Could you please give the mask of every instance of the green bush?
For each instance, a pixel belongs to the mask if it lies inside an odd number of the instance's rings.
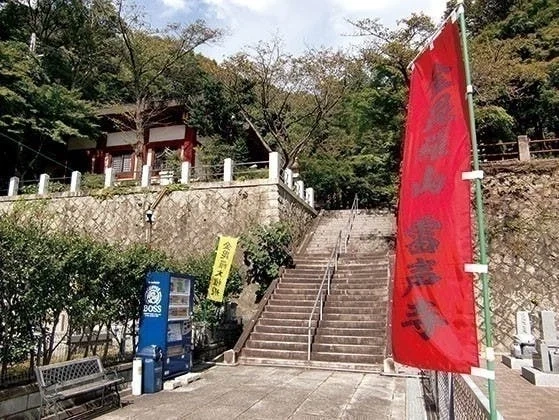
[[[241,239],[245,251],[244,253],[245,263],[248,267],[249,276],[253,282],[257,282],[260,286],[257,296],[261,297],[271,282],[279,276],[280,267],[285,266],[290,266],[293,262],[291,252],[293,237],[291,230],[288,225],[282,222],[278,222],[270,225],[264,225],[258,226],[247,233]]]
[[[206,323],[211,328],[215,327],[221,320],[221,315],[223,304],[212,301],[206,298],[215,259],[215,251],[210,253],[202,255],[192,258],[183,265],[177,268],[177,271],[190,274],[196,278],[195,291],[194,321]],[[228,278],[224,294],[224,302],[230,298],[236,296],[242,291],[243,281],[239,268],[233,265]]]
[[[100,189],[104,188],[105,177],[101,174],[83,173],[81,181],[81,187],[84,191],[88,191]]]

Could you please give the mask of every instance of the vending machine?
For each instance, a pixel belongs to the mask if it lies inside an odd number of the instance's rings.
[[[190,371],[192,364],[192,318],[194,287],[195,280],[192,276],[163,272],[151,272],[146,276],[143,306],[140,322],[138,351],[150,346],[158,346],[161,350],[163,364],[162,369],[164,379],[179,375]]]

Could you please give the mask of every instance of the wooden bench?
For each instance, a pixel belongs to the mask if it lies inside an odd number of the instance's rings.
[[[41,397],[40,416],[54,408],[55,413],[58,419],[59,411],[64,411],[62,401],[79,395],[98,390],[102,390],[101,407],[104,406],[108,395],[121,407],[118,385],[125,380],[115,372],[106,372],[98,356],[84,358],[41,366],[35,368],[36,375]]]

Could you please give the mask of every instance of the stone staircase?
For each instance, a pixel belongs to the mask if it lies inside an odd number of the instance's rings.
[[[331,291],[323,307],[323,316],[320,323],[318,305],[311,324],[316,330],[311,349],[311,362],[307,362],[308,334],[308,322],[324,273],[327,262],[334,247],[340,230],[344,228],[350,215],[349,211],[324,212],[318,221],[305,247],[294,259],[295,267],[285,271],[241,351],[239,361],[246,364],[312,365],[341,369],[377,370],[385,357],[386,337],[386,320],[388,297],[387,259],[386,253],[391,244],[387,239],[393,234],[394,218],[388,213],[359,211],[355,218],[347,252],[340,256],[337,270],[332,280]]]

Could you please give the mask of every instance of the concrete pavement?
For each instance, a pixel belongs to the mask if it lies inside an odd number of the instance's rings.
[[[235,367],[215,366],[203,372],[200,379],[186,386],[173,390],[122,399],[126,406],[99,417],[106,420],[125,419],[194,419],[198,420],[209,419],[294,419],[406,419],[405,397],[406,379],[361,373],[291,368],[283,368],[240,365]]]

